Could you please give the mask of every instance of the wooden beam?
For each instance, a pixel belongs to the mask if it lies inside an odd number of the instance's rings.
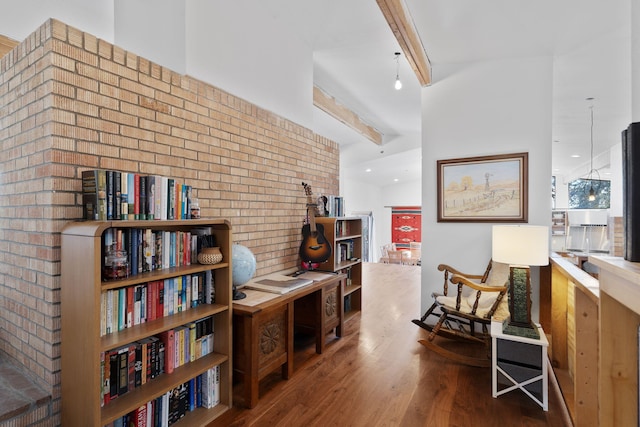
[[[20,43],[19,42],[3,35],[0,35],[0,57],[2,57],[10,51],[16,46]]]
[[[429,59],[423,46],[410,14],[403,0],[376,0],[384,16],[387,21],[411,67],[416,75],[421,86],[427,86],[431,84],[431,65]]]
[[[343,105],[339,104],[336,99],[326,93],[316,86],[313,87],[313,104],[317,107],[341,122],[364,136],[378,145],[382,145],[382,134],[373,127],[368,125],[355,113]]]

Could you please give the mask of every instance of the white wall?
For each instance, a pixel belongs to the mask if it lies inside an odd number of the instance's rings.
[[[285,117],[300,125],[311,128],[313,124],[313,59],[311,47],[297,35],[285,32],[291,26],[279,21],[267,4],[250,0],[189,0],[187,4],[186,39],[187,74],[217,86],[232,94]]]
[[[90,1],[84,0],[67,0],[63,1],[41,0],[23,0],[19,1],[3,1],[0,16],[0,33],[18,41],[23,40],[50,18],[54,18],[109,42],[113,42],[114,28],[114,5],[113,0]]]
[[[185,34],[185,1],[165,0],[153,0],[152,4],[149,0],[115,0],[115,44],[127,50],[181,74],[186,73]]]
[[[529,152],[529,224],[550,225],[551,128],[552,72],[553,62],[551,57],[541,57],[451,65],[434,67],[434,84],[424,89],[422,94],[423,148],[422,204],[423,208],[423,249],[422,286],[422,306],[424,310],[432,301],[431,292],[441,291],[442,278],[436,267],[440,263],[450,264],[465,272],[483,272],[491,256],[491,223],[438,223],[436,207],[436,161],[442,159],[522,152]],[[537,318],[538,285],[536,281],[533,292],[533,317]]]

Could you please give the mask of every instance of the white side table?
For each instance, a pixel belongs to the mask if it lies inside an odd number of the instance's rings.
[[[548,361],[547,355],[548,341],[540,325],[536,325],[540,334],[540,339],[535,339],[506,334],[502,333],[502,322],[491,321],[492,349],[492,394],[494,398],[514,390],[519,389],[542,407],[544,411],[548,411]],[[498,390],[499,382],[507,387]]]

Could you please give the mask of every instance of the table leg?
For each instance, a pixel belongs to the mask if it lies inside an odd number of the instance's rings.
[[[325,324],[324,307],[324,303],[326,296],[326,288],[322,288],[315,293],[315,318],[316,352],[318,354],[322,354],[324,349],[325,339]]]
[[[282,377],[285,379],[289,379],[293,375],[294,363],[294,302],[292,302],[287,305],[286,322],[286,350],[287,354],[286,359],[286,363],[282,367]]]

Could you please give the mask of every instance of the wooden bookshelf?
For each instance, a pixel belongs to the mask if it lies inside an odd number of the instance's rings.
[[[345,315],[346,321],[361,311],[362,302],[362,220],[358,217],[315,217],[316,224],[323,224],[325,238],[332,245],[333,252],[332,256],[318,267],[319,270],[343,273],[347,275],[343,291]]]
[[[104,426],[131,412],[213,367],[220,366],[220,403],[211,409],[197,408],[173,425],[179,426],[206,425],[232,407],[232,338],[231,327],[232,315],[231,266],[230,262],[232,239],[231,224],[225,219],[197,220],[113,221],[91,221],[71,223],[62,230],[61,352],[62,424]],[[171,374],[163,373],[106,404],[101,404],[102,377],[101,372],[101,353],[213,315],[214,335],[213,352],[176,368]],[[111,228],[125,229],[133,228],[171,231],[191,231],[198,228],[208,228],[215,235],[224,257],[221,263],[210,265],[200,265],[194,259],[190,265],[141,273],[124,279],[104,281],[102,275],[104,254],[103,234]],[[215,292],[215,303],[199,305],[181,312],[100,336],[101,308],[101,293],[107,290],[144,284],[152,281],[201,272],[211,270]]]

